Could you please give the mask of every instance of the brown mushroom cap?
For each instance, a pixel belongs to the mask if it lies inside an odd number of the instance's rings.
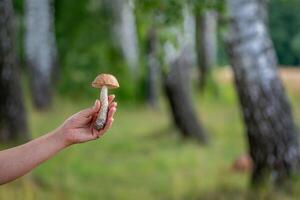
[[[99,74],[92,83],[92,87],[96,88],[100,88],[104,86],[106,86],[110,89],[114,89],[119,87],[119,84],[117,80],[113,75],[109,74]]]

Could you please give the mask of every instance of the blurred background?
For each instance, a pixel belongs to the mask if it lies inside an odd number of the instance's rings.
[[[298,129],[300,118],[300,18],[299,12],[300,1],[292,0],[141,0],[0,0],[0,148],[5,149],[27,141],[54,130],[68,117],[79,110],[91,106],[99,95],[99,90],[92,88],[91,83],[99,73],[111,73],[119,79],[120,89],[108,91],[116,96],[118,107],[113,128],[99,140],[70,147],[29,174],[11,183],[0,187],[0,199],[8,200],[57,199],[271,199],[296,199],[300,195]]]

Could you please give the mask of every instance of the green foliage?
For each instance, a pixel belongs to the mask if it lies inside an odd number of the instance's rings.
[[[300,30],[299,33],[292,39],[291,44],[291,48],[297,57],[295,58],[299,59],[300,57]]]
[[[299,38],[300,32],[300,14],[299,16],[300,0],[273,0],[269,1],[270,9],[269,17],[270,33],[272,37],[278,57],[280,64],[285,65],[300,65],[300,50],[299,52],[300,46]]]
[[[141,18],[147,22],[145,23],[154,23],[158,26],[163,26],[172,24],[176,23],[180,23],[180,22],[182,18],[178,16],[181,16],[182,8],[185,2],[180,0],[136,0],[137,15],[143,17]]]
[[[57,42],[59,51],[61,70],[61,80],[58,88],[60,93],[66,95],[77,98],[84,98],[88,97],[95,98],[93,89],[89,86],[98,73],[112,73],[117,77],[120,83],[120,89],[111,92],[117,93],[119,99],[130,101],[135,101],[137,97],[137,93],[139,85],[135,83],[126,65],[119,49],[115,44],[112,35],[112,15],[103,4],[97,4],[93,1],[78,0],[75,4],[72,0],[56,1],[56,24]]]
[[[15,13],[19,14],[23,13],[23,8],[24,4],[23,6],[23,0],[12,0],[14,8]]]
[[[189,0],[189,1],[193,7],[194,7],[196,12],[200,12],[207,9],[212,9],[218,11],[219,13],[224,11],[225,9],[226,1],[224,0]]]
[[[176,35],[174,35],[174,27],[178,28],[182,23],[182,11],[184,4],[184,2],[180,0],[162,0],[164,1],[156,0],[141,0],[136,2],[136,16],[137,20],[139,37],[141,42],[141,46],[143,51],[143,55],[145,55],[145,51],[148,32],[152,28],[156,29],[157,39],[157,46],[158,56],[161,56],[162,52],[161,53],[162,45],[167,41],[171,41],[175,43],[176,39]]]

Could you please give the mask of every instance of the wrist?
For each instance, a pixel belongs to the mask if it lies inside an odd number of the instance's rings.
[[[66,136],[65,130],[64,132],[61,128],[59,128],[55,130],[52,135],[57,145],[62,148],[62,149],[67,147],[71,145],[72,144],[68,139]]]

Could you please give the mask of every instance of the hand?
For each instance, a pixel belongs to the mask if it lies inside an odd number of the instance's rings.
[[[98,131],[94,128],[94,124],[96,120],[101,105],[99,100],[96,100],[95,104],[93,107],[85,109],[75,114],[66,120],[61,127],[58,128],[57,132],[62,135],[63,139],[67,145],[86,142],[91,140],[95,140],[101,136],[111,127],[114,120],[113,116],[116,111],[117,107],[117,103],[113,101],[115,97],[114,95],[110,95],[108,98],[109,103],[109,107],[107,120],[106,124],[104,128]]]

